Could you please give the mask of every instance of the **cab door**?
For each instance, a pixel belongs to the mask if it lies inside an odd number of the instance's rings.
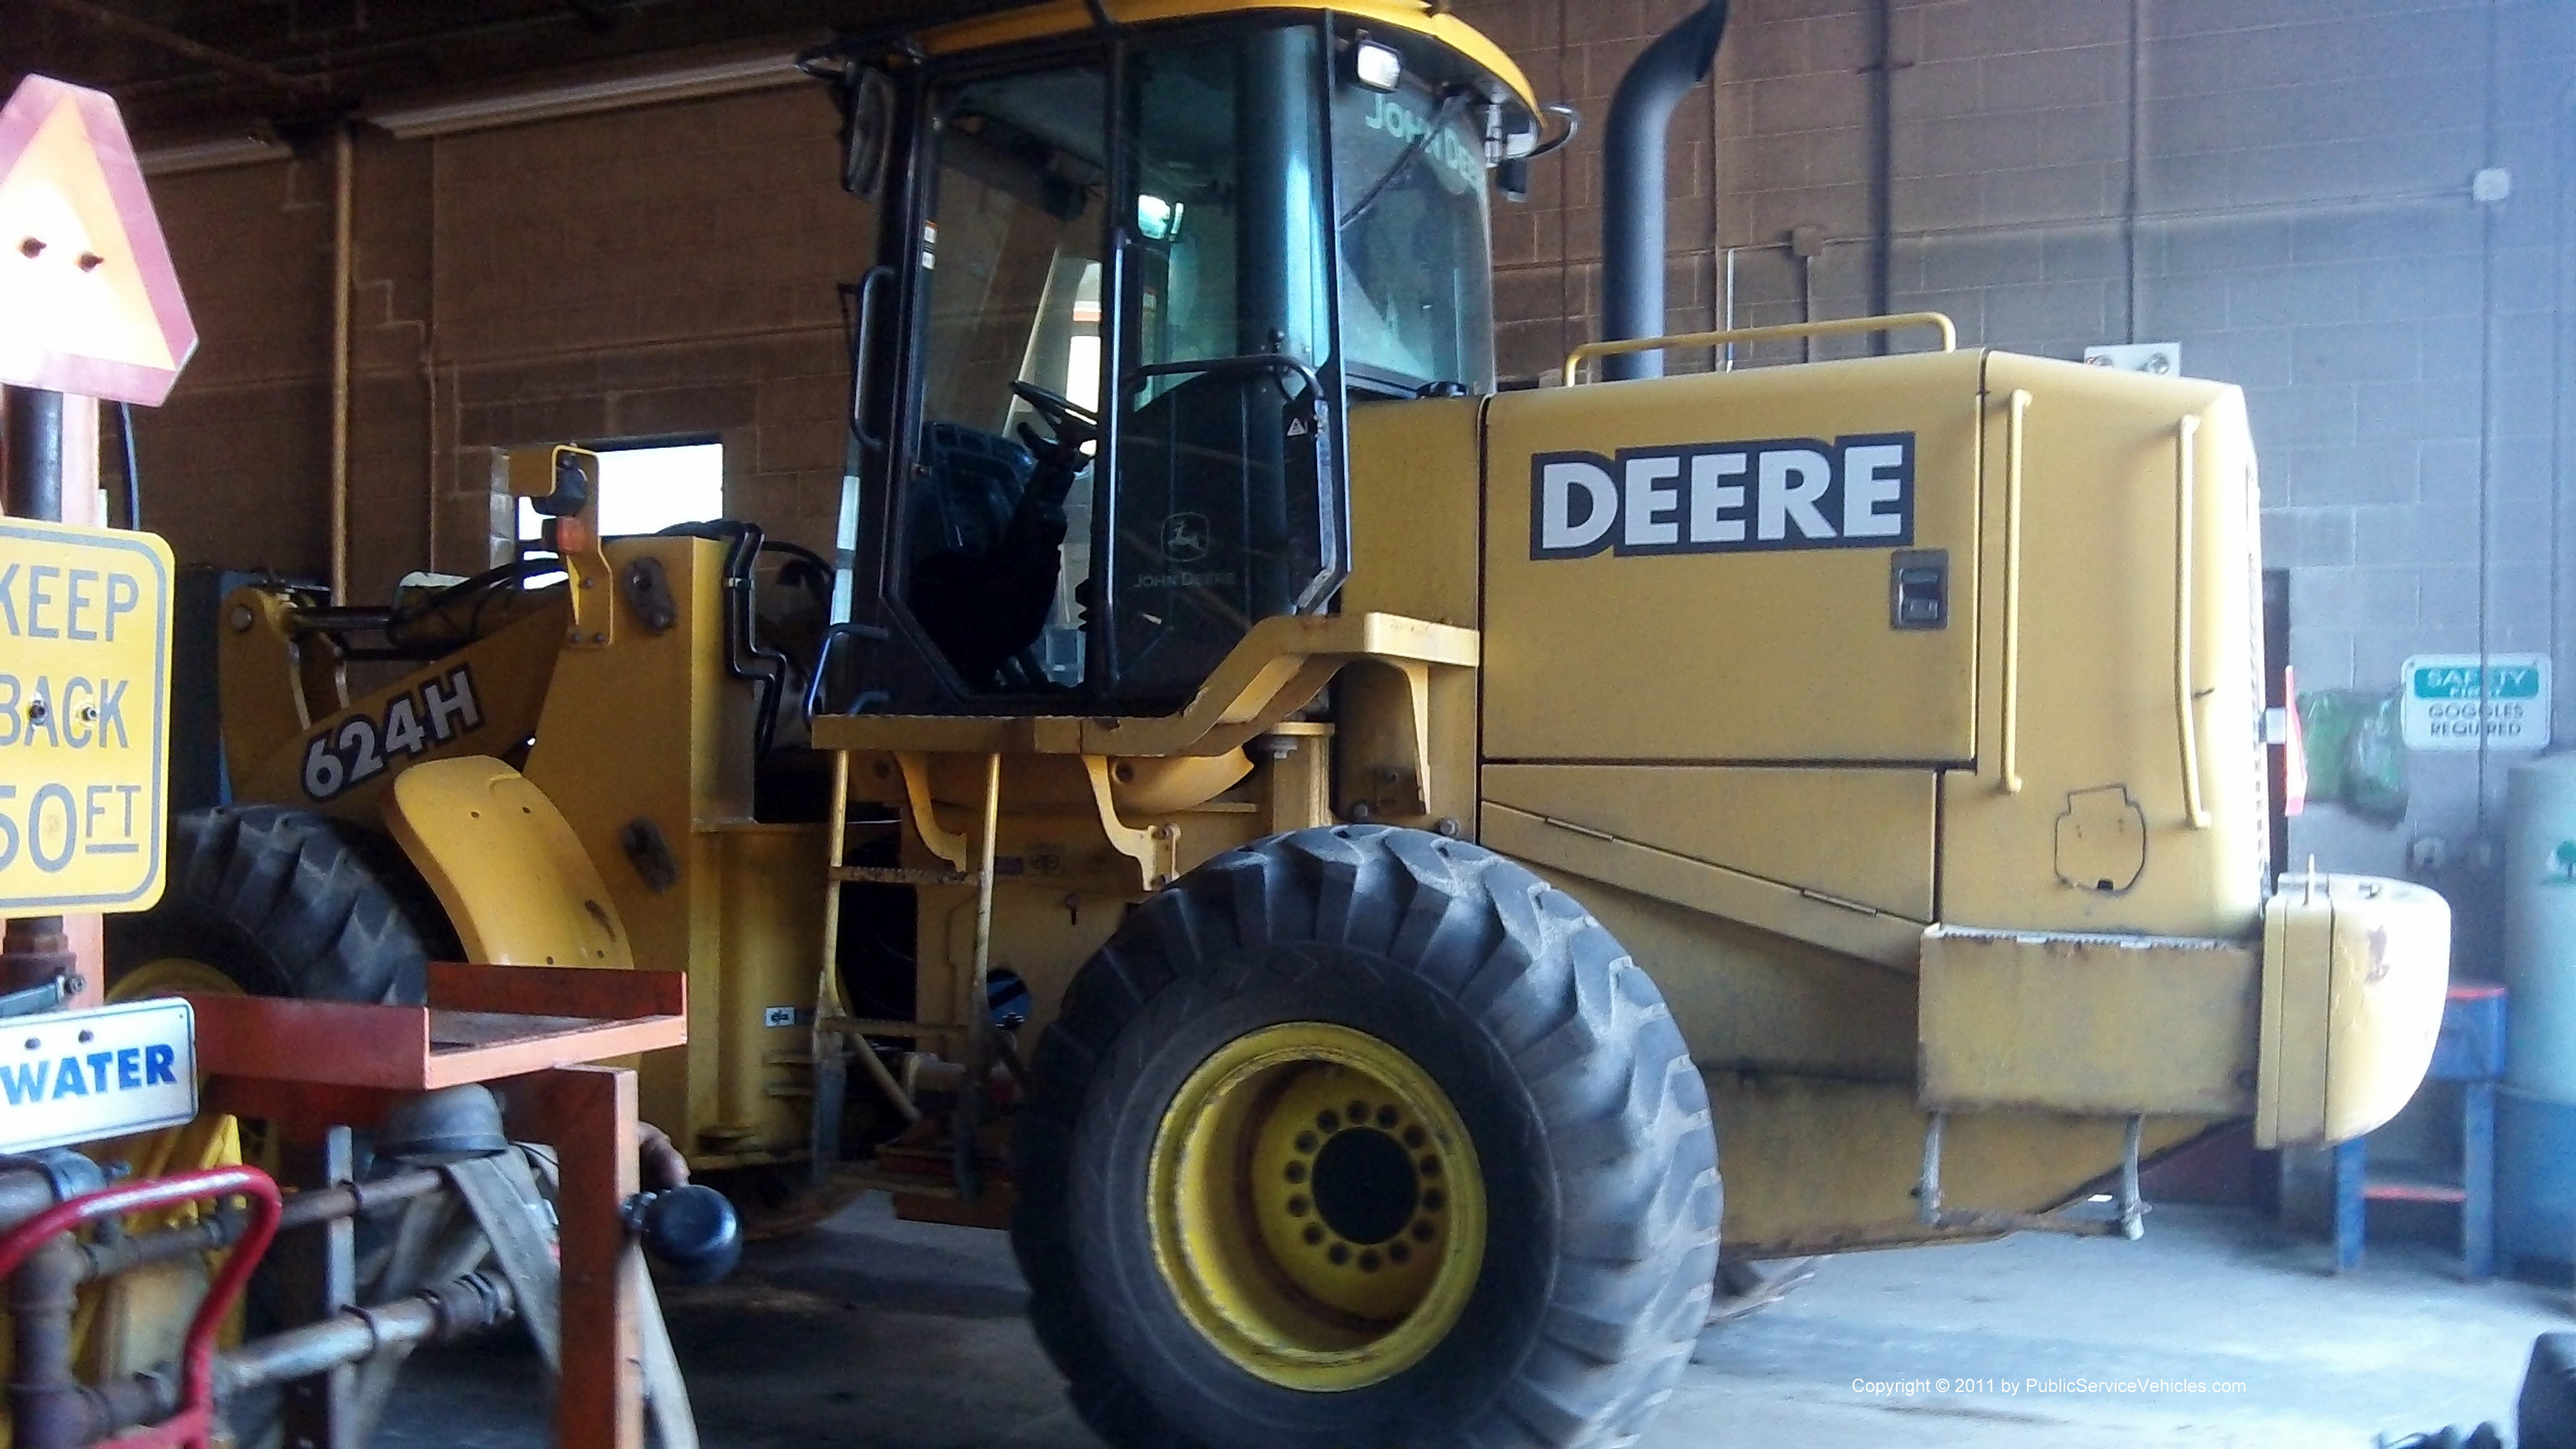
[[[896,709],[993,713],[1159,713],[1179,708],[1259,619],[1325,608],[1348,568],[1347,491],[1339,462],[1342,407],[1324,171],[1326,44],[1321,22],[1264,16],[1163,33],[1096,34],[913,73],[905,176],[890,188],[876,270],[858,292],[861,530],[874,576],[854,614],[891,634],[880,678]]]

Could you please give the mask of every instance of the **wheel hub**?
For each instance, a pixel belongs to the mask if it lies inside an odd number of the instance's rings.
[[[1472,1145],[1447,1096],[1416,1062],[1373,1036],[1331,1023],[1287,1023],[1238,1038],[1200,1065],[1176,1096],[1157,1131],[1149,1195],[1157,1263],[1191,1321],[1230,1359],[1269,1381],[1316,1392],[1356,1388],[1391,1376],[1425,1356],[1456,1323],[1481,1267],[1485,1227],[1483,1195]]]
[[[1421,1197],[1413,1157],[1389,1130],[1372,1126],[1341,1129],[1325,1141],[1313,1161],[1311,1176],[1315,1209],[1323,1227],[1354,1243],[1376,1245],[1397,1237],[1412,1221]],[[1422,1134],[1419,1127],[1411,1129],[1418,1140]]]

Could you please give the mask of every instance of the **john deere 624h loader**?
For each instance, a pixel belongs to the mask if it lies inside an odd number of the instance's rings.
[[[1872,319],[1888,354],[1659,378],[1659,351],[1768,337],[1661,339],[1658,110],[1704,71],[1719,17],[1705,11],[1647,53],[1612,124],[1612,344],[1578,352],[1557,386],[1495,390],[1488,212],[1563,134],[1506,55],[1439,5],[1406,0],[1057,0],[915,34],[857,37],[808,59],[844,106],[852,226],[874,228],[876,264],[845,289],[854,367],[843,557],[797,557],[745,522],[601,539],[593,454],[541,445],[510,457],[509,484],[550,518],[551,554],[374,610],[256,583],[216,609],[227,803],[177,820],[169,902],[123,940],[128,969],[253,990],[370,997],[416,992],[424,956],[689,972],[692,1045],[646,1071],[645,1108],[708,1170],[892,1190],[910,1213],[1011,1226],[1041,1335],[1087,1419],[1119,1446],[1600,1445],[1627,1442],[1670,1390],[1707,1312],[1718,1254],[1755,1259],[2040,1227],[2135,1232],[2137,1164],[2238,1119],[2268,1145],[2347,1138],[2394,1112],[2427,1063],[2445,975],[2447,911],[2422,889],[2348,877],[2270,879],[2254,459],[2235,387],[1957,347],[1944,318]],[[351,699],[343,666],[392,660],[410,673]]]

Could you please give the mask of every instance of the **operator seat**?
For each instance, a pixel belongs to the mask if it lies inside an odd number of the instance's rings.
[[[915,617],[970,690],[1045,688],[1043,674],[1011,666],[1037,642],[1055,600],[1067,523],[1057,489],[1038,475],[1050,465],[1018,442],[957,424],[940,422],[925,427],[919,479],[911,503],[908,602]]]

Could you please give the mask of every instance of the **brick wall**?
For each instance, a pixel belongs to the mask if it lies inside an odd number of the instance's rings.
[[[858,275],[871,239],[868,213],[836,187],[835,119],[815,88],[797,87],[420,141],[365,133],[356,154],[351,579],[358,598],[382,598],[402,573],[431,565],[458,572],[486,566],[492,534],[509,526],[490,491],[490,447],[664,437],[714,437],[725,443],[727,509],[813,547],[829,544],[838,498],[846,370],[835,282]],[[205,340],[168,407],[137,422],[151,519],[187,560],[265,566],[317,579],[327,572],[332,161],[326,148],[313,158],[160,178],[153,191]]]
[[[2559,181],[2576,57],[2576,7],[2559,0],[1892,0],[1890,304],[1953,315],[1966,341],[2072,358],[2089,342],[2180,341],[2187,371],[2244,385],[2264,459],[2267,553],[2293,570],[2296,662],[2304,687],[2387,689],[2410,652],[2550,649],[2566,674],[2564,464],[2566,195]],[[365,596],[422,563],[473,567],[492,526],[482,446],[689,433],[727,443],[729,507],[811,544],[826,542],[837,496],[843,375],[834,284],[863,266],[866,219],[832,184],[831,117],[811,92],[792,89],[432,140],[360,145],[354,578]],[[171,405],[142,428],[152,515],[188,555],[318,574],[326,557],[329,166],[313,160],[170,178],[155,187],[207,341]],[[1738,0],[1717,76],[1675,114],[1671,147],[1669,325],[1753,324],[1866,311],[1872,254],[1874,0]],[[1690,0],[1457,0],[1457,10],[1520,57],[1543,95],[1576,103],[1590,124],[1580,141],[1537,167],[1529,203],[1497,208],[1497,289],[1504,373],[1534,377],[1594,333],[1600,232],[1600,130],[1616,80],[1645,39],[1682,16]],[[2466,854],[2496,813],[2507,758],[2415,755],[2411,815],[2394,829],[2321,808],[2300,822],[2297,848],[2333,866],[2395,872],[2411,839],[2439,835]],[[2473,203],[2469,178],[2490,165],[2512,173],[2510,199]],[[2559,690],[2559,738],[2576,743],[2573,679]],[[1821,245],[1804,263],[1784,243],[1804,226]]]

